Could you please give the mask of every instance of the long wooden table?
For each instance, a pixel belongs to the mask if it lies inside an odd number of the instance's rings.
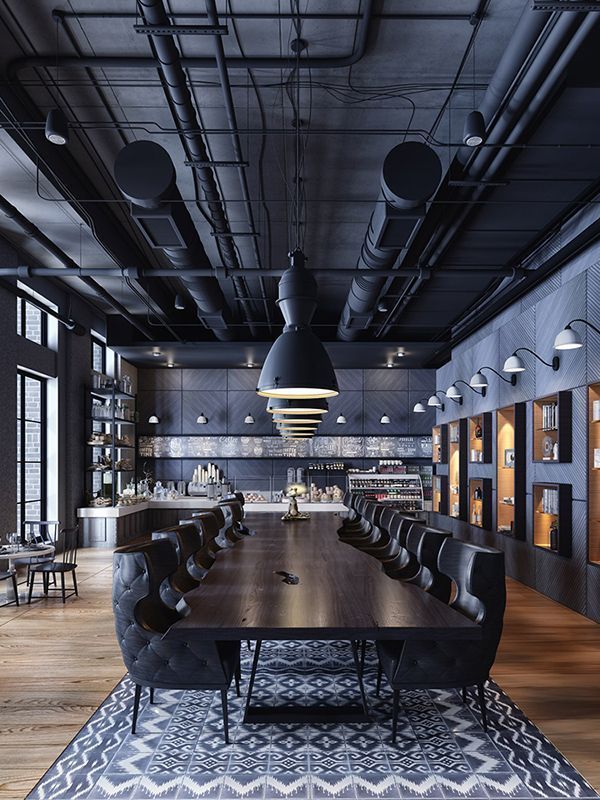
[[[165,637],[225,640],[347,640],[353,643],[359,640],[390,639],[475,639],[481,636],[480,627],[459,613],[417,587],[391,579],[384,573],[376,559],[339,540],[337,530],[343,520],[336,514],[319,514],[306,521],[283,523],[278,514],[251,514],[250,522],[258,535],[240,540],[232,549],[220,551],[212,568],[199,586],[184,596],[189,612],[169,630]],[[253,709],[250,700],[260,649],[257,643],[246,708],[245,721],[303,721],[307,719],[358,721],[356,708],[325,714],[323,710]],[[368,712],[354,643],[353,650],[361,690],[363,713]],[[299,584],[288,584],[277,572],[293,572],[299,579]]]

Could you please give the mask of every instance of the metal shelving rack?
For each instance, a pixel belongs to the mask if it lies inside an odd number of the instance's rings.
[[[119,378],[105,378],[110,382],[110,386],[98,387],[86,387],[85,392],[85,437],[86,491],[92,497],[96,491],[93,486],[93,476],[99,473],[102,477],[102,484],[99,491],[105,496],[109,496],[113,507],[117,505],[117,498],[123,488],[123,478],[131,479],[136,473],[136,453],[137,449],[136,432],[136,396],[122,390],[119,386]],[[95,463],[98,455],[110,452],[111,468],[104,470],[94,470],[89,467]],[[94,415],[94,400],[109,401],[111,410],[108,416]],[[109,434],[111,439],[110,444],[96,444],[90,443],[93,433]],[[117,402],[125,401],[129,410],[128,419],[117,415]],[[125,453],[132,469],[121,469],[116,467],[117,462],[124,459]],[[118,444],[123,441],[127,435],[129,444]],[[110,483],[110,494],[106,494],[106,487]],[[110,475],[110,481],[105,480],[105,475]]]
[[[407,511],[424,511],[424,497],[422,480],[420,475],[416,473],[399,474],[387,473],[357,472],[359,473],[348,473],[348,490],[376,502],[389,504]]]

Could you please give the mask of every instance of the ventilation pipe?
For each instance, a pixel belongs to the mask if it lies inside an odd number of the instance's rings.
[[[402,251],[409,246],[425,214],[425,202],[437,189],[442,173],[441,161],[433,149],[422,143],[411,141],[396,146],[387,154],[383,165],[379,198],[372,214],[357,266],[365,272],[365,276],[354,277],[338,328],[338,338],[348,341],[356,339],[370,325],[387,278],[377,275],[377,271],[391,269]]]
[[[210,261],[199,237],[193,221],[176,185],[175,168],[168,152],[155,142],[141,140],[126,145],[117,156],[114,167],[114,178],[121,192],[132,204],[132,217],[150,246],[163,252],[177,271],[192,267],[211,268]],[[234,336],[227,323],[229,314],[223,293],[216,278],[194,278],[181,274],[180,279],[197,305],[198,315],[220,340],[231,340]]]
[[[201,128],[183,70],[180,55],[173,36],[157,32],[149,37],[163,77],[163,85],[173,113],[185,139],[185,146],[192,160],[196,162],[204,162],[205,166],[198,166],[194,168],[207,202],[208,212],[217,235],[224,264],[227,269],[239,269],[240,266],[225,211],[212,168],[205,164],[211,160],[202,136],[199,132]],[[172,25],[163,5],[163,0],[138,0],[138,6],[147,25],[168,28]],[[252,335],[257,334],[252,323],[251,303],[245,279],[236,275],[232,280],[236,296],[241,300]],[[210,66],[214,66],[213,59]]]

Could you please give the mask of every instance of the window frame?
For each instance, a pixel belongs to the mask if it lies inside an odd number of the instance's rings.
[[[22,541],[24,541],[24,524],[27,518],[26,511],[27,504],[40,503],[40,520],[46,519],[47,507],[47,429],[48,422],[47,409],[47,379],[43,377],[19,368],[17,372],[17,380],[19,384],[19,403],[17,409],[16,419],[21,422],[19,435],[20,443],[20,458],[17,462],[17,479],[20,491],[16,506],[17,512],[20,512],[20,533]],[[40,498],[33,500],[26,500],[26,464],[39,462],[24,460],[26,449],[26,422],[30,422],[40,425]],[[36,380],[40,385],[40,420],[31,420],[25,416],[26,390],[26,379]]]
[[[101,340],[97,337],[92,334],[91,336],[90,351],[92,370],[95,370],[94,365],[94,346],[100,347],[102,352],[102,369],[99,371],[103,374],[106,374],[107,352],[107,345]]]
[[[17,334],[28,340],[41,345],[39,346],[48,347],[48,312],[37,304],[31,302],[24,297],[20,296],[16,298],[18,303],[17,312],[19,324],[19,328]],[[29,338],[26,334],[27,326],[27,307],[28,305],[39,311],[41,315],[41,340],[39,343],[34,340]]]

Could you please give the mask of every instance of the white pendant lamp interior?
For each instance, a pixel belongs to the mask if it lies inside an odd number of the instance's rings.
[[[245,418],[244,420],[244,424],[254,424],[255,420],[252,414],[248,413]]]

